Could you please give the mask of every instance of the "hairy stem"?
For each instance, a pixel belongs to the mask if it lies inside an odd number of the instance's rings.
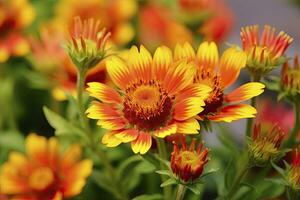
[[[252,132],[254,120],[253,118],[248,118],[247,121],[246,132],[246,136],[249,137],[250,137]],[[262,77],[258,76],[252,75],[251,80],[253,82],[259,82],[261,78]],[[256,103],[257,97],[253,97],[251,100],[251,106],[255,108],[256,108]]]
[[[179,183],[177,192],[176,196],[176,200],[183,200],[185,195],[186,187],[184,185],[180,184]]]
[[[166,160],[168,159],[167,155],[167,151],[165,143],[163,139],[161,139],[157,138],[157,143],[159,155],[161,159]],[[164,195],[164,199],[166,200],[170,200],[172,195],[172,190],[171,186],[165,186],[167,187],[163,187]],[[161,178],[162,182],[166,181],[168,178],[165,176],[161,175]],[[161,169],[166,169],[166,167],[162,162],[160,165]]]

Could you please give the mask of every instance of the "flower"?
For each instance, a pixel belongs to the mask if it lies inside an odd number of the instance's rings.
[[[0,177],[0,194],[8,195],[12,197],[12,199],[29,199],[33,200],[48,199],[60,199],[72,197],[79,194],[85,184],[87,177],[91,174],[92,168],[92,161],[88,159],[84,160],[80,160],[81,154],[81,149],[79,145],[75,144],[71,146],[62,153],[59,150],[59,144],[56,138],[53,137],[48,140],[44,137],[34,134],[30,134],[26,139],[26,149],[27,155],[17,152],[11,152],[8,161],[3,164],[2,167]]]
[[[91,18],[99,19],[103,25],[103,27],[107,27],[107,31],[111,33],[110,42],[119,46],[125,45],[131,41],[135,35],[133,26],[130,22],[137,10],[137,2],[134,0],[85,0],[83,4],[81,0],[60,0],[56,5],[54,14],[55,14],[53,22],[57,27],[62,28],[67,25],[70,26],[73,22],[73,18],[77,16],[84,20]]]
[[[5,61],[11,56],[22,56],[29,52],[29,45],[27,40],[24,36],[22,32],[24,28],[28,27],[32,22],[35,16],[35,11],[31,4],[26,0],[17,0],[13,1],[0,1],[0,14],[1,12],[0,21],[0,63]]]
[[[67,48],[69,55],[73,62],[80,70],[85,69],[89,69],[95,66],[102,60],[106,57],[107,52],[105,48],[108,39],[111,34],[104,29],[106,28],[100,29],[100,21],[94,22],[94,19],[92,18],[82,21],[80,17],[74,17],[74,24],[70,32],[71,36],[71,41],[68,43]]]
[[[287,176],[286,177],[288,184],[288,186],[294,190],[298,191],[299,193],[300,189],[300,157],[299,152],[300,151],[296,150],[290,168],[288,168]]]
[[[282,91],[284,95],[294,98],[298,99],[299,102],[300,98],[300,67],[298,58],[298,54],[294,57],[294,61],[292,66],[290,66],[288,62],[284,63],[284,64],[281,71],[281,91]]]
[[[193,139],[188,150],[185,140],[182,141],[182,147],[180,150],[178,146],[174,141],[174,146],[173,151],[171,155],[171,168],[174,174],[178,176],[183,182],[193,181],[200,177],[203,171],[204,167],[204,165],[208,162],[207,155],[209,150],[206,147],[203,151],[202,149],[203,145],[203,142],[199,144],[199,145],[196,151],[195,149],[195,139]]]
[[[281,129],[278,125],[273,126],[272,128],[266,131],[262,131],[260,124],[258,124],[254,126],[254,128],[252,138],[248,146],[249,148],[250,159],[254,164],[259,166],[263,165],[269,161],[275,161],[282,157],[282,152],[280,149],[283,140],[286,134]]]
[[[246,52],[248,57],[247,62],[247,68],[252,74],[257,75],[262,75],[266,74],[272,70],[276,67],[282,64],[286,61],[285,57],[283,55],[290,44],[294,40],[290,36],[283,32],[284,31],[279,32],[277,36],[275,34],[275,28],[265,24],[261,37],[259,37],[259,28],[258,24],[253,26],[248,26],[241,29],[241,38],[243,46],[244,51]]]
[[[55,28],[47,24],[47,27],[42,28],[40,32],[40,39],[31,38],[31,42],[32,56],[32,61],[36,70],[44,75],[49,81],[49,86],[52,91],[53,97],[57,100],[65,100],[66,98],[65,92],[66,93],[74,94],[76,89],[77,75],[76,67],[75,67],[70,58],[62,47],[61,44],[65,43],[65,35]],[[93,81],[105,83],[109,82],[106,75],[105,64],[104,62],[101,62],[87,72],[85,83]]]
[[[151,136],[162,138],[175,133],[193,134],[197,134],[200,127],[195,117],[199,112],[203,111],[204,101],[211,89],[207,85],[193,84],[193,78],[195,71],[195,67],[183,60],[175,63],[170,49],[164,46],[159,47],[155,52],[153,58],[146,48],[142,45],[139,50],[135,45],[129,51],[127,59],[122,59],[116,56],[107,61],[107,71],[111,79],[120,90],[116,90],[106,85],[99,83],[89,83],[87,90],[90,96],[94,97],[100,101],[94,101],[87,111],[87,117],[94,119],[98,119],[98,125],[110,131],[102,137],[102,142],[109,147],[114,147],[123,142],[131,142],[131,146],[134,153],[139,153],[144,154],[150,149],[152,141]]]
[[[199,114],[199,119],[203,120],[222,121],[229,122],[244,118],[252,118],[256,113],[256,109],[250,105],[244,104],[240,104],[239,102],[245,101],[262,93],[265,86],[261,83],[257,82],[246,83],[234,90],[228,94],[225,94],[225,90],[235,82],[239,75],[241,68],[245,66],[246,60],[246,54],[240,50],[235,46],[228,48],[222,55],[220,60],[217,45],[213,42],[202,42],[199,47],[196,54],[190,44],[186,43],[183,45],[177,45],[175,48],[175,60],[186,59],[195,63],[196,69],[196,73],[194,79],[194,83],[206,84],[213,89],[209,96],[205,101],[204,111]]]

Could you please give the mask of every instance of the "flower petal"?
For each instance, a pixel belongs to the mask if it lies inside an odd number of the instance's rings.
[[[176,122],[178,128],[177,131],[178,133],[187,134],[198,134],[200,129],[200,126],[198,122],[195,118],[191,118],[189,119],[184,121],[178,122]]]
[[[186,63],[186,61],[180,61],[182,62],[173,63],[175,64],[171,67],[170,67],[165,77],[163,84],[163,86],[167,91],[169,95],[172,95],[182,90],[188,86],[188,85],[192,84],[194,75],[195,75],[196,70],[195,66],[191,63]]]
[[[175,124],[171,124],[167,126],[158,130],[154,131],[153,135],[154,134],[156,136],[160,138],[163,138],[169,135],[174,134],[176,133],[177,129],[177,125]]]
[[[121,116],[118,112],[113,106],[98,102],[94,101],[91,106],[87,109],[86,114],[87,112],[87,117],[91,118],[92,119],[98,119],[102,120],[114,119],[121,118]]]
[[[43,163],[45,160],[47,153],[47,140],[45,137],[39,136],[35,134],[30,134],[26,139],[26,151],[28,155],[31,159],[40,163]]]
[[[62,163],[61,163],[63,171],[64,170],[69,170],[75,163],[79,162],[82,154],[82,150],[81,146],[77,144],[72,144],[74,145],[69,146],[65,152],[64,153],[62,157]]]
[[[132,72],[133,72],[135,76],[140,78],[142,77],[145,81],[149,81],[152,77],[152,57],[151,55],[146,48],[142,45],[140,46],[140,50],[135,46],[131,47],[128,57],[128,62]]]
[[[225,51],[222,55],[220,63],[219,70],[222,86],[225,88],[230,86],[233,82],[234,83],[239,75],[241,68],[243,68],[246,64],[247,58],[246,53],[240,50],[235,46],[233,46]]]
[[[204,101],[200,98],[195,97],[191,97],[183,100],[177,103],[175,106],[173,114],[174,114],[174,119],[181,121],[186,120],[198,114],[205,109],[201,106],[204,106],[205,105]]]
[[[213,70],[218,64],[219,57],[217,45],[213,42],[204,42],[199,45],[197,53],[197,56],[200,66],[202,66],[206,69],[211,69]]]
[[[125,129],[127,130],[119,131],[121,132],[115,134],[115,138],[116,137],[124,143],[130,142],[135,140],[138,136],[138,131],[134,129]]]
[[[106,68],[109,75],[115,85],[122,89],[125,89],[128,84],[129,84],[136,79],[135,78],[133,74],[131,73],[130,69],[122,59],[115,56],[111,57],[106,63]]]
[[[178,43],[175,47],[174,56],[174,60],[176,61],[181,60],[183,59],[187,61],[191,61],[195,59],[195,52],[193,48],[189,43],[185,42],[183,45],[179,44]]]
[[[152,144],[152,139],[150,133],[140,132],[137,139],[135,141],[131,142],[131,147],[134,153],[136,153],[145,154],[150,148]]]
[[[91,82],[87,84],[89,86],[86,90],[88,91],[89,95],[96,98],[101,101],[105,103],[122,103],[122,101],[121,97],[115,90],[108,86],[104,84],[97,82]]]
[[[218,121],[231,122],[235,120],[246,118],[253,118],[257,112],[255,108],[249,105],[243,104],[239,104],[235,105],[231,105],[224,107],[220,110],[220,112],[213,116],[208,116],[208,119],[214,121]]]
[[[121,118],[118,118],[114,119],[106,119],[98,120],[97,125],[98,125],[105,129],[110,130],[119,130],[125,128],[126,123],[125,119]]]
[[[227,102],[239,102],[244,101],[256,96],[260,95],[264,91],[265,85],[261,83],[257,82],[252,82],[243,85],[231,92],[227,95],[226,96],[225,98]]]
[[[172,54],[171,50],[167,47],[166,46],[162,46],[157,48],[154,54],[153,61],[153,66],[154,74],[157,80],[163,81],[165,77],[169,67],[172,62]]]
[[[115,135],[119,133],[119,131],[113,131],[106,133],[102,138],[102,143],[106,145],[108,147],[115,147],[122,143],[122,141],[115,136]]]
[[[190,85],[183,90],[177,95],[176,99],[178,102],[184,99],[190,98],[191,97],[195,97],[202,98],[204,101],[207,98],[212,90],[209,86],[203,84],[199,84],[195,83]]]

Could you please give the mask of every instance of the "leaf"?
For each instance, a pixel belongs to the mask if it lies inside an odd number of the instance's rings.
[[[135,156],[132,156],[127,159],[121,163],[117,170],[117,180],[122,180],[124,174],[124,176],[127,176],[128,174],[128,170],[131,171],[134,167],[134,165],[138,165],[136,164],[142,160],[143,159],[139,156],[137,155],[133,155]]]
[[[194,193],[194,194],[199,195],[201,192],[202,188],[199,188],[203,185],[201,184],[197,183],[199,184],[195,184],[186,186],[187,188],[188,189]]]
[[[155,171],[155,172],[161,175],[165,175],[171,177],[172,175],[170,171],[168,170],[159,170]]]
[[[209,175],[214,173],[218,171],[220,169],[212,169],[208,170],[208,171],[203,173],[200,178],[202,178]]]
[[[164,197],[160,194],[153,194],[149,195],[141,195],[134,198],[131,200],[162,200],[163,198]]]
[[[107,191],[111,193],[116,194],[116,192],[114,188],[110,183],[110,180],[108,180],[104,173],[97,170],[94,170],[91,175],[91,178],[94,182],[96,184],[101,188],[102,188]]]
[[[87,143],[89,142],[89,139],[84,131],[78,127],[73,124],[69,122],[64,118],[56,113],[52,111],[46,107],[43,107],[43,110],[46,117],[49,123],[55,130],[55,135],[58,136],[78,136],[82,139]]]
[[[171,178],[170,178],[164,182],[159,186],[161,187],[165,187],[171,185],[178,184],[178,183],[175,179]]]
[[[15,150],[19,151],[24,152],[25,143],[23,142],[25,141],[24,137],[21,133],[13,131],[9,131],[5,132],[2,132],[0,135],[0,146],[11,150]]]
[[[271,162],[271,164],[276,171],[282,176],[285,177],[285,171],[281,168],[277,166],[274,162]]]
[[[156,170],[155,166],[151,163],[145,160],[142,160],[136,167],[135,169],[138,173],[143,174],[151,173],[154,172],[155,168]]]

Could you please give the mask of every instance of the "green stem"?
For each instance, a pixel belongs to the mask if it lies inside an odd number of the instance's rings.
[[[247,121],[246,132],[246,136],[249,137],[250,137],[252,132],[254,120],[254,118],[248,118]],[[258,76],[252,75],[251,80],[251,82],[259,82],[261,78],[262,77]],[[256,108],[256,101],[257,97],[253,97],[251,100],[251,106],[255,108]]]
[[[176,200],[183,200],[185,195],[186,187],[184,185],[180,184],[179,183],[177,192],[176,196]]]
[[[167,153],[167,151],[165,143],[163,139],[156,138],[157,143],[159,155],[162,160],[168,160]],[[171,186],[165,186],[167,187],[163,187],[164,195],[164,199],[166,200],[170,200],[172,195],[172,190]],[[161,175],[161,179],[163,183],[164,182],[168,179],[166,176]],[[166,169],[166,166],[162,163],[160,164],[161,168],[162,169]]]
[[[96,152],[96,154],[100,159],[104,167],[107,171],[112,184],[115,189],[116,193],[115,196],[119,199],[123,200],[127,200],[128,199],[127,194],[123,191],[121,186],[120,186],[119,182],[116,178],[116,173],[114,168],[111,164],[106,154],[102,149],[98,148],[97,147],[97,142],[94,138],[92,132],[88,119],[85,114],[85,108],[83,100],[83,96],[86,73],[88,71],[84,70],[83,70],[78,72],[77,83],[77,99],[79,115],[79,119],[82,127],[84,129],[90,140],[90,147],[93,152]]]
[[[227,195],[225,199],[228,200],[232,200],[232,199],[236,193],[242,180],[247,173],[249,169],[249,168],[248,164],[245,165],[241,168],[243,169],[240,169],[235,178]]]
[[[300,129],[300,102],[296,101],[294,103],[294,110],[295,118],[294,127],[292,131],[289,135],[288,139],[286,141],[283,145],[283,148],[291,148],[298,143],[296,141],[298,133],[299,133]]]

